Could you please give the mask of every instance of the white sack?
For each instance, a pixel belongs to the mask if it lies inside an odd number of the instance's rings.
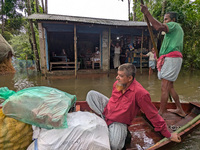
[[[81,111],[77,112],[69,113],[67,117],[68,127],[69,128],[63,129],[54,129],[48,130],[46,129],[33,126],[34,133],[33,135],[33,139],[37,139],[38,146],[38,150],[109,150],[110,148],[109,138],[108,133],[108,129],[107,125],[104,120],[96,115],[96,114],[88,112],[82,112]],[[34,141],[28,148],[27,150],[34,150]]]

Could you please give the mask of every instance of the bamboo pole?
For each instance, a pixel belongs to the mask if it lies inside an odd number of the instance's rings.
[[[75,78],[77,78],[77,42],[76,29],[76,25],[74,25],[74,52],[75,56],[74,54],[75,58]]]
[[[150,23],[147,17],[144,15],[146,21],[148,26],[148,28],[150,35],[151,40],[153,44],[153,46],[157,56],[158,56],[158,52],[157,47],[154,40],[153,35],[152,26],[151,28]],[[143,0],[141,0],[141,4],[143,4],[144,6],[144,4]]]
[[[198,121],[200,120],[200,114],[186,124],[180,128],[175,131],[174,133],[179,133],[183,131],[188,128],[194,124]],[[164,142],[170,141],[170,139],[166,138],[164,138],[151,147],[146,150],[152,150],[156,148],[156,146],[157,146]]]

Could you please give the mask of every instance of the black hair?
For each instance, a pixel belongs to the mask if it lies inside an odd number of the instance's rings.
[[[126,63],[124,64],[123,64],[118,67],[118,71],[124,71],[127,77],[128,76],[132,76],[134,80],[134,78],[136,73],[136,69],[135,65],[134,65],[131,63]]]
[[[175,18],[175,22],[177,22],[177,13],[175,12],[168,12],[165,14],[169,14],[170,16],[170,18],[172,21],[174,17]]]

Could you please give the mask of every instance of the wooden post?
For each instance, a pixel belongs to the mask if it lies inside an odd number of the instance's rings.
[[[141,42],[141,46],[140,59],[140,71],[142,75],[142,58],[143,44],[143,39],[144,35],[142,34],[144,34],[144,30],[142,28],[142,33]]]
[[[77,79],[77,42],[76,29],[76,25],[74,25],[74,52],[75,56],[74,54],[75,58],[75,76]]]
[[[44,30],[46,29],[42,28],[42,37],[43,41],[42,39],[44,47],[43,49],[44,53],[44,60],[45,60],[44,64],[44,68],[45,72],[44,70],[45,74],[44,72],[45,78],[46,80],[47,78],[47,57],[48,59],[46,52],[46,46],[45,42],[47,39],[45,37],[45,32],[44,34],[45,31]],[[41,23],[40,24],[41,26]]]
[[[38,23],[39,40],[40,50],[40,56],[41,60],[40,58],[41,68],[42,74],[46,75],[45,76],[45,79],[47,79],[47,70],[48,62],[47,64],[48,60],[48,53],[46,51],[48,47],[46,43],[45,42],[46,37],[45,33],[45,29],[43,28],[42,23]]]
[[[108,72],[107,76],[109,77],[110,73],[110,56],[111,42],[111,29],[109,27],[109,40],[108,38],[109,42],[108,41],[109,45],[108,44],[109,47],[109,49],[108,52],[109,50],[108,55]]]

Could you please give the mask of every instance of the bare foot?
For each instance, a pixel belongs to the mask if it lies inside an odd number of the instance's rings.
[[[180,117],[184,117],[182,118],[186,117],[186,116],[185,112],[180,110],[181,109],[168,109],[166,110],[172,113],[174,113],[180,116]]]
[[[167,116],[167,111],[162,112],[159,110],[158,114],[159,112],[159,114],[164,120],[167,119],[168,115]]]

